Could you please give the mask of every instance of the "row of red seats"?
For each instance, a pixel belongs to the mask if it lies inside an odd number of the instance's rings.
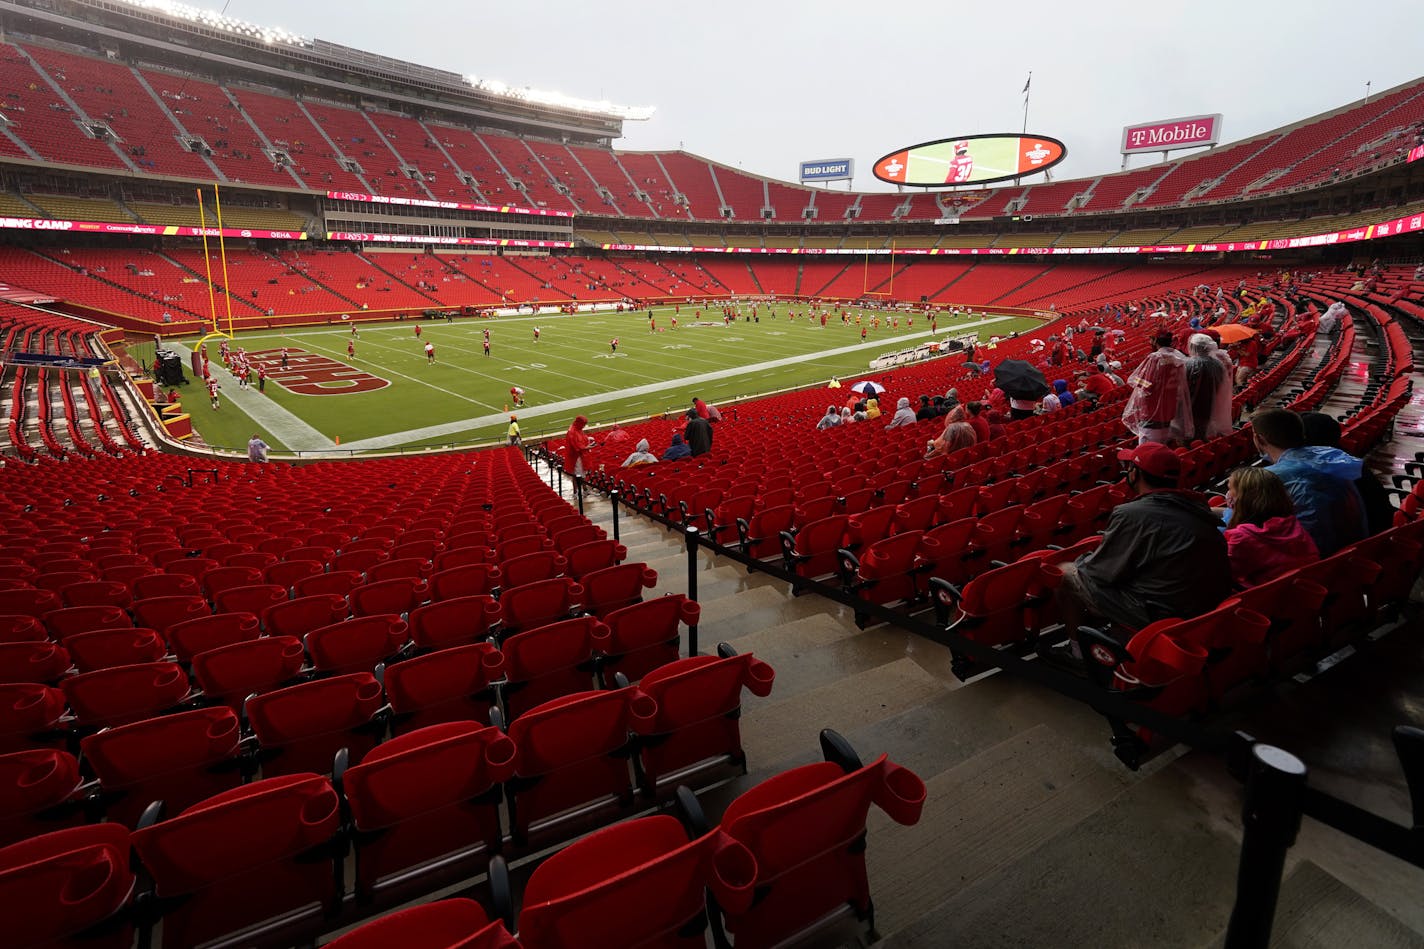
[[[385,759],[345,769],[333,782],[313,773],[266,780],[229,791],[169,818],[132,831],[113,823],[58,831],[0,850],[0,893],[7,904],[29,908],[10,933],[18,947],[48,945],[72,936],[94,946],[128,946],[138,930],[145,945],[160,921],[163,946],[185,946],[238,933],[265,943],[311,940],[338,922],[345,888],[340,864],[348,846],[355,845],[358,876],[392,870],[413,854],[477,843],[488,828],[477,791],[517,756],[499,730],[456,726],[413,736]],[[375,945],[512,947],[578,949],[612,945],[704,945],[709,914],[720,946],[729,932],[744,949],[773,945],[825,923],[825,917],[850,913],[876,938],[862,842],[872,802],[901,824],[917,823],[927,794],[921,779],[882,756],[865,765],[839,734],[822,732],[824,762],[797,767],[750,789],[730,804],[715,827],[709,827],[691,793],[678,792],[687,826],[668,815],[646,817],[604,829],[558,852],[539,866],[525,886],[517,925],[510,905],[500,905],[519,941],[469,900],[445,901],[387,916],[336,940],[345,949]],[[493,892],[508,893],[505,860],[484,853]]]

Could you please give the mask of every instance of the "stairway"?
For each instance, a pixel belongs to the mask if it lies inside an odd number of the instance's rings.
[[[193,135],[183,125],[167,104],[136,67],[130,66],[130,71],[139,85],[143,87],[179,133],[185,135]],[[225,182],[229,180],[209,155],[202,152],[195,152],[208,167],[215,181]]]

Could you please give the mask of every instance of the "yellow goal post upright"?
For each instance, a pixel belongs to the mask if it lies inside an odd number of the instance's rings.
[[[863,282],[862,297],[881,297],[890,298],[893,294],[893,284],[895,272],[896,243],[892,237],[889,258],[889,284],[885,290],[877,291],[871,289],[869,266],[871,255],[870,249],[867,245],[863,258]]]
[[[199,214],[199,232],[201,236],[204,255],[205,274],[209,299],[210,326],[193,347],[196,353],[211,339],[233,339],[231,300],[227,287],[227,273],[225,247],[223,242],[220,204],[218,185],[214,184],[214,198],[217,212],[216,219],[221,265],[224,278],[224,295],[226,304],[227,330],[223,330],[217,307],[208,238],[208,226],[203,188],[196,189]]]

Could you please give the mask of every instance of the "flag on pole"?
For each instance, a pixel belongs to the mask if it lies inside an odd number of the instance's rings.
[[[1022,92],[1024,95],[1028,95],[1030,91],[1032,73],[1030,72],[1023,88]]]

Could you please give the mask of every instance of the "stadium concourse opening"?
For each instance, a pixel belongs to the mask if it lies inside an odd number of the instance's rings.
[[[1065,156],[1058,139],[962,134],[893,162],[938,185],[953,176],[974,187],[864,192],[804,186],[678,149],[613,147],[652,110],[471,77],[183,5],[98,0],[0,0],[0,376],[7,427],[0,463],[0,906],[7,946],[626,946],[1135,946],[1416,945],[1424,940],[1416,804],[1424,800],[1418,581],[1424,561],[1424,412],[1417,393],[1424,321],[1424,78],[1220,143],[1220,115],[1133,126],[1214,146],[1135,168],[1046,181],[1027,174]],[[1153,539],[1191,535],[1193,556],[1164,571]],[[553,22],[511,36],[554,43]]]

